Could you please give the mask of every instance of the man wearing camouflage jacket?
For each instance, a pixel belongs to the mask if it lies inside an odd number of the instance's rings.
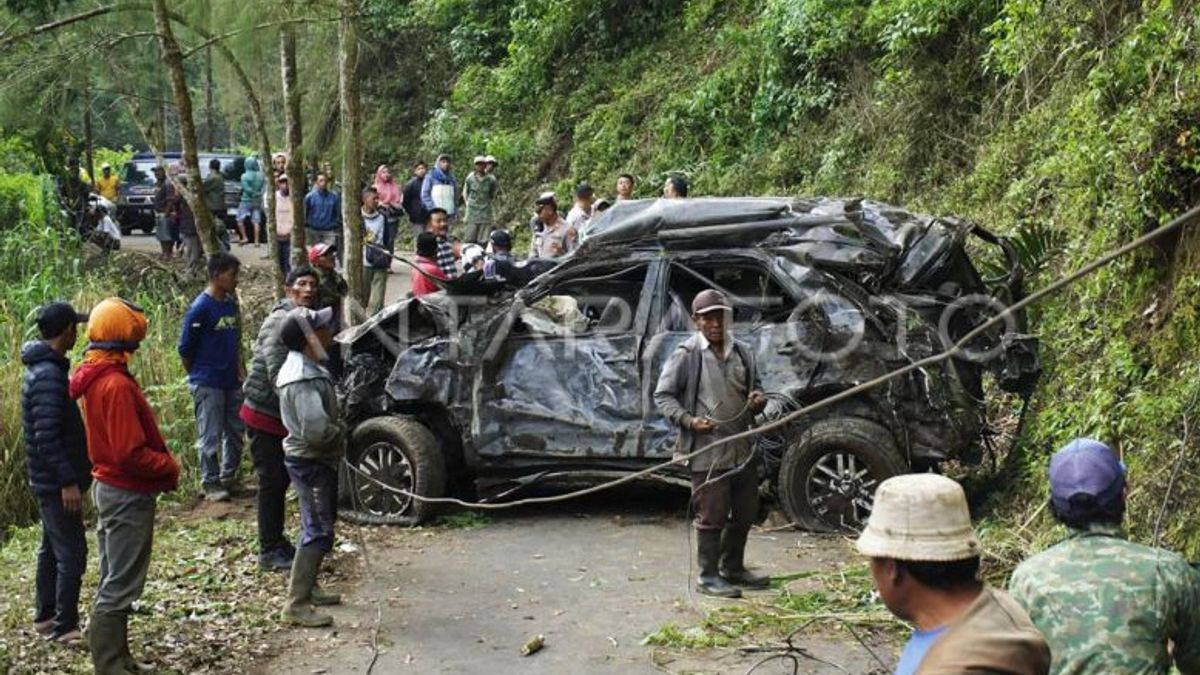
[[[1113,451],[1098,441],[1084,438],[1072,441],[1053,456],[1050,463],[1051,507],[1055,517],[1070,528],[1069,538],[1019,565],[1010,582],[1011,596],[1025,608],[1052,648],[1051,674],[1118,673],[1133,675],[1166,674],[1173,663],[1181,674],[1200,673],[1200,576],[1179,554],[1127,541],[1121,531],[1125,502],[1125,468]]]

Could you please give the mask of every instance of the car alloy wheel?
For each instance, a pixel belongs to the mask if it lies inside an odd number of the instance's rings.
[[[807,492],[810,509],[822,520],[848,530],[859,530],[864,526],[873,506],[873,496],[878,482],[872,475],[870,468],[853,453],[845,452],[832,452],[823,456],[811,466],[807,479]]]
[[[354,466],[365,475],[356,475],[353,479],[356,504],[363,510],[373,515],[386,516],[398,515],[407,511],[411,505],[412,498],[383,487],[380,483],[408,492],[413,490],[413,467],[405,454],[399,447],[387,442],[377,442],[364,449]]]

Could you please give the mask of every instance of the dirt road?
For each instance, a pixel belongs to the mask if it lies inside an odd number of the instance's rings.
[[[410,290],[409,266],[399,262],[393,262],[392,273],[389,277],[384,304],[393,302],[405,296]],[[270,260],[263,257],[267,254],[266,246],[239,246],[235,244],[231,251],[245,265],[266,269],[270,264]],[[154,255],[159,253],[159,244],[153,235],[131,234],[122,237],[122,248]]]
[[[524,673],[742,673],[762,656],[742,656],[732,650],[681,651],[642,645],[643,638],[669,623],[691,627],[703,619],[697,608],[715,608],[731,602],[688,596],[688,528],[684,518],[686,494],[650,495],[634,492],[563,506],[495,513],[482,528],[389,530],[383,543],[367,544],[368,568],[358,586],[348,591],[345,605],[334,609],[336,628],[293,632],[282,656],[257,672],[308,674],[366,673],[373,656],[372,640],[380,649],[373,673],[486,673],[497,675]],[[752,535],[748,555],[760,569],[776,574],[839,569],[854,556],[839,538],[816,537],[789,531]],[[845,671],[804,660],[800,673],[867,672],[874,663],[859,644],[827,634],[798,641],[814,655],[840,665]],[[545,649],[523,658],[518,650],[531,636],[545,635]],[[885,660],[891,659],[892,645],[874,645]],[[773,591],[750,594],[765,602]]]

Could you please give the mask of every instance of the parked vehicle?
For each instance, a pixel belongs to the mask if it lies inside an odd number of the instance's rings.
[[[142,152],[136,154],[123,168],[117,210],[122,232],[128,235],[135,227],[148,234],[153,232],[155,225],[154,195],[156,184],[153,169],[157,164],[158,160],[154,153]],[[228,153],[199,153],[199,162],[202,179],[208,176],[210,159],[219,159],[222,164],[222,172],[225,182],[225,211],[215,215],[223,220],[227,228],[235,228],[237,211],[240,199],[240,180],[243,169],[244,156]],[[168,165],[181,160],[182,152],[169,151],[162,154],[164,163]]]
[[[471,280],[448,283],[446,291],[400,302],[336,338],[349,351],[341,389],[352,432],[346,514],[370,522],[420,523],[434,512],[432,506],[382,488],[381,483],[426,496],[439,496],[467,480],[518,489],[539,481],[582,478],[600,480],[639,470],[671,458],[676,433],[654,406],[652,392],[667,357],[694,331],[689,310],[694,295],[715,287],[734,299],[733,335],[753,347],[770,404],[758,420],[766,421],[940,351],[1021,295],[1022,270],[1006,241],[966,222],[917,215],[870,201],[760,199],[693,199],[620,202],[588,227],[576,252],[517,291]],[[1022,316],[972,343],[972,355],[922,369],[759,437],[764,483],[792,522],[813,530],[851,530],[866,522],[877,483],[898,473],[928,470],[947,460],[978,463],[981,432],[985,429],[984,377],[992,375],[1003,390],[1029,395],[1040,371],[1035,338],[1025,335]],[[983,280],[965,250],[971,235],[996,248],[1008,271],[997,279]],[[659,477],[687,486],[687,474],[678,468]]]

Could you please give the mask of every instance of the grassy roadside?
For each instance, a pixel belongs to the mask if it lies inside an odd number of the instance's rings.
[[[834,637],[851,649],[861,649],[866,657],[868,648],[886,662],[893,657],[893,651],[907,629],[889,613],[876,596],[867,564],[863,561],[834,570],[811,571],[774,577],[769,592],[748,594],[743,600],[728,602],[704,612],[704,618],[694,624],[667,623],[643,639],[643,645],[678,651],[757,648],[782,645],[789,636],[795,635],[797,645],[802,645],[806,636]]]
[[[136,605],[130,624],[130,642],[134,653],[155,661],[161,673],[242,673],[248,663],[279,653],[282,646],[280,635],[285,630],[276,618],[286,595],[287,574],[259,572],[252,498],[217,506],[201,503],[196,506],[160,502],[151,567],[144,595]],[[66,649],[41,639],[31,628],[35,564],[40,526],[12,529],[10,538],[0,550],[0,566],[9,572],[0,578],[0,673],[89,673],[91,668],[86,651]],[[359,554],[355,552],[336,552],[326,564],[326,578],[335,589],[357,574]],[[94,541],[89,532],[89,558],[80,609],[86,618],[98,579],[98,561]],[[291,521],[288,531],[296,530],[294,508]],[[88,518],[89,529],[94,527],[94,518]]]

